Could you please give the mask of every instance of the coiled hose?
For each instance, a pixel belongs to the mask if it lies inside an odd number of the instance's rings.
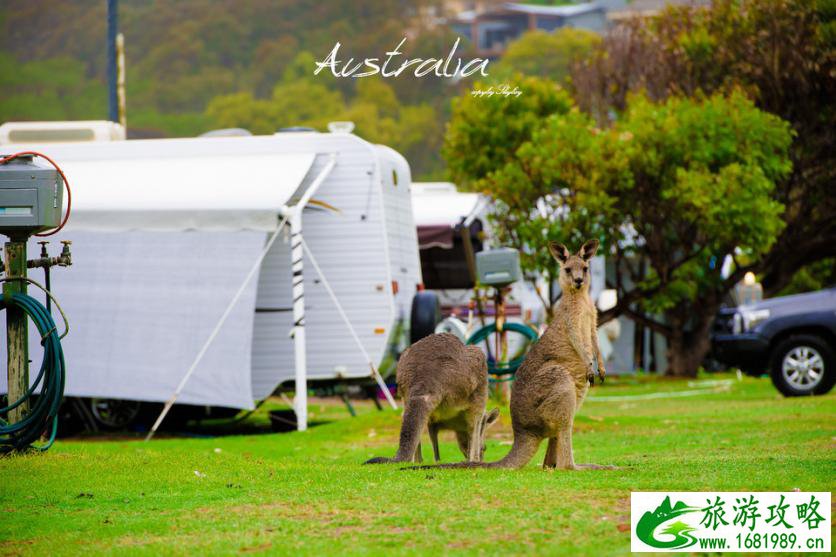
[[[488,362],[488,371],[490,375],[501,375],[514,374],[525,359],[525,349],[521,354],[507,362],[498,362],[492,357]],[[503,330],[515,332],[525,337],[532,343],[537,341],[539,333],[527,325],[513,322],[509,322],[504,324]],[[467,345],[476,345],[486,340],[489,336],[497,331],[496,322],[487,325],[479,329],[468,338]],[[491,378],[491,382],[499,382],[504,381]]]
[[[0,453],[6,453],[16,450],[23,450],[31,446],[49,429],[49,440],[44,446],[33,446],[39,450],[46,450],[53,444],[57,430],[58,412],[63,396],[66,374],[65,362],[59,334],[53,318],[42,304],[30,296],[16,292],[8,299],[0,299],[0,311],[10,306],[18,307],[33,321],[41,337],[41,343],[44,349],[42,362],[36,379],[20,399],[0,409],[0,416],[8,416],[8,412],[16,408],[28,400],[31,404],[29,413],[18,422],[11,424],[0,417]],[[35,390],[40,386],[40,393],[34,395]]]

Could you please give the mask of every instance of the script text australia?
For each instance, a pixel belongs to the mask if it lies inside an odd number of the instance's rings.
[[[401,48],[406,41],[405,37],[393,50],[386,52],[384,58],[367,58],[361,61],[355,61],[354,57],[344,61],[338,59],[341,43],[337,42],[327,57],[321,61],[317,61],[314,75],[318,75],[322,70],[328,68],[334,76],[359,78],[377,75],[384,77],[397,77],[405,71],[413,72],[416,77],[421,77],[432,74],[438,77],[453,78],[467,77],[478,72],[483,76],[487,76],[488,59],[475,58],[466,62],[456,55],[460,40],[456,40],[446,58],[423,58],[405,59],[398,63],[402,53]]]

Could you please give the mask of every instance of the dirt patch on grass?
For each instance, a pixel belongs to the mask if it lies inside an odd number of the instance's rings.
[[[330,537],[338,537],[351,533],[359,533],[373,530],[372,524],[376,519],[384,517],[386,513],[359,508],[345,509],[336,507],[332,504],[300,503],[283,500],[272,502],[258,503],[221,507],[203,507],[196,510],[210,520],[221,520],[226,516],[232,515],[240,517],[245,517],[249,520],[279,520],[297,523],[308,523],[315,524],[318,530]]]
[[[0,542],[0,555],[4,556],[16,556],[24,554],[22,548],[34,545],[37,540],[4,540]]]
[[[273,544],[271,542],[267,542],[256,546],[244,547],[239,549],[238,552],[243,554],[264,552],[272,548]]]

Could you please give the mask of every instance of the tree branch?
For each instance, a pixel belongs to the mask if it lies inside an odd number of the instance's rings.
[[[635,311],[628,307],[624,309],[624,315],[636,322],[656,332],[661,334],[667,338],[671,335],[673,331],[669,326],[659,322],[645,315]]]

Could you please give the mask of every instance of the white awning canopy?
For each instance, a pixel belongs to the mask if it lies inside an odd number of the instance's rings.
[[[133,230],[162,231],[194,230],[219,231],[251,230],[268,231],[276,229],[279,212],[299,188],[310,169],[315,157],[314,153],[280,154],[270,136],[246,138],[180,139],[128,141],[123,142],[50,145],[48,154],[63,168],[72,188],[72,214],[66,230],[119,231]]]

